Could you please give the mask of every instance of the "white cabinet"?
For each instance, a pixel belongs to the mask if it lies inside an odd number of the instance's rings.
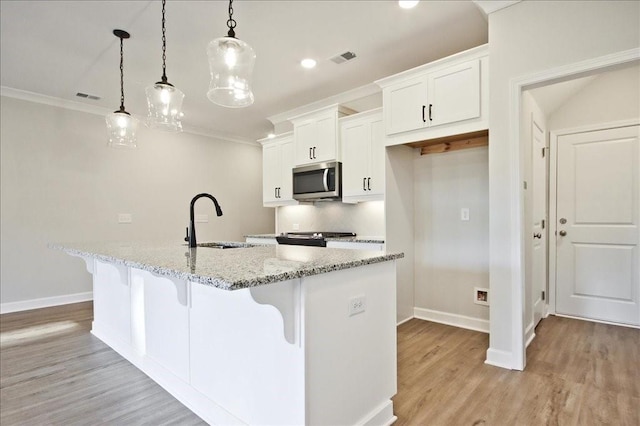
[[[380,200],[384,198],[384,155],[385,151],[384,142],[384,129],[381,109],[376,109],[340,119],[340,131],[342,147],[342,156],[343,164],[342,168],[343,202],[354,202]]]
[[[386,145],[402,144],[488,129],[488,51],[487,44],[479,47],[430,63],[378,81],[377,82],[383,89],[383,101],[386,141]]]
[[[299,204],[293,199],[292,182],[292,174],[294,151],[293,136],[290,132],[278,136],[272,139],[263,139],[258,142],[263,143],[263,204],[266,206],[280,206],[284,205]]]
[[[347,108],[342,107],[338,105],[334,105],[322,109],[288,119],[293,123],[294,129],[295,157],[294,161],[296,166],[331,161],[340,161],[340,142],[338,128],[338,119],[341,117],[353,112]]]

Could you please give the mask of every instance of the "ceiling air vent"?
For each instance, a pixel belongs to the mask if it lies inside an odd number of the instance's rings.
[[[101,98],[98,96],[92,95],[80,92],[77,92],[76,95],[78,97],[84,98],[92,100],[98,100]]]
[[[356,58],[356,54],[354,52],[348,51],[330,58],[331,61],[337,64],[340,64],[351,60],[355,58]]]

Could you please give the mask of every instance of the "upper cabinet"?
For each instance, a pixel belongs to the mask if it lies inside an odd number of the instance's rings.
[[[272,139],[263,139],[259,141],[263,146],[263,206],[271,207],[298,204],[293,198],[292,183],[292,172],[294,157],[294,149],[293,134],[291,132],[277,136]]]
[[[487,129],[488,125],[488,46],[484,45],[386,78],[375,82],[383,88],[383,105],[386,140],[386,145],[402,144]]]
[[[338,129],[338,119],[353,112],[352,110],[338,105],[334,105],[312,112],[288,119],[293,123],[294,131],[294,161],[296,166],[331,161],[340,161],[340,141]]]
[[[384,196],[384,160],[385,156],[384,131],[382,108],[348,116],[340,120],[340,131],[342,147],[343,202],[353,202],[382,200]]]

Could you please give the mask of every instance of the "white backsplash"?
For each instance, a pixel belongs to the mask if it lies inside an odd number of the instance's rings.
[[[379,201],[354,204],[348,204],[337,202],[317,202],[313,204],[279,207],[276,214],[276,233],[296,231],[320,231],[353,232],[362,237],[379,237],[384,238],[385,233],[384,212],[384,201]]]

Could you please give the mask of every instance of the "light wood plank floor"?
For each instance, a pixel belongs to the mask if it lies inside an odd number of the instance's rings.
[[[489,336],[480,333],[418,320],[411,320],[398,328],[398,394],[393,399],[399,425],[640,425],[640,330],[605,325],[550,316],[536,330],[537,337],[528,349],[528,365],[525,372],[509,371],[483,364]],[[89,333],[93,307],[89,302],[0,316],[0,425],[199,425],[203,422],[142,373]]]

